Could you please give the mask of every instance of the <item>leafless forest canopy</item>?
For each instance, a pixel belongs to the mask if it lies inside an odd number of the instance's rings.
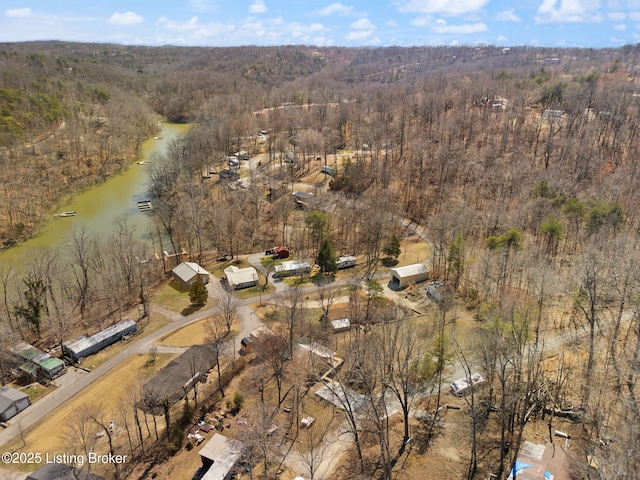
[[[640,437],[640,390],[637,385],[640,349],[638,249],[639,216],[640,72],[636,45],[613,50],[469,47],[348,49],[300,47],[184,48],[52,43],[0,44],[0,238],[7,246],[30,235],[62,196],[94,184],[127,167],[136,158],[142,141],[154,133],[158,117],[192,124],[187,135],[151,168],[155,224],[174,252],[186,251],[189,259],[199,260],[209,251],[246,253],[285,243],[312,259],[322,238],[329,236],[338,253],[363,255],[372,266],[379,260],[386,238],[401,234],[400,217],[425,226],[434,244],[433,277],[448,280],[486,328],[470,363],[480,364],[494,387],[470,406],[474,438],[481,438],[491,407],[506,413],[496,425],[498,442],[518,444],[532,405],[561,410],[573,406],[583,425],[586,453],[597,454],[603,478],[637,478]],[[2,292],[0,315],[5,343],[17,337],[58,345],[69,332],[111,321],[127,306],[146,297],[147,286],[172,266],[138,261],[151,256],[150,246],[136,242],[126,223],[120,223],[109,238],[94,239],[80,229],[70,232],[65,251],[41,250],[22,266],[0,265]],[[231,189],[203,180],[203,171],[223,169],[224,157],[242,150],[266,156],[268,184],[253,182],[247,190]],[[278,188],[317,173],[323,164],[337,168],[329,191],[317,195],[312,209],[322,221],[321,232],[299,215],[287,195],[277,199]],[[549,349],[560,335],[583,332],[580,349],[569,357],[558,354],[551,374],[543,363],[543,332],[549,332]],[[475,443],[468,478],[475,476],[477,458],[495,451],[495,444]],[[509,468],[509,453],[500,455],[500,474]],[[296,163],[282,163],[292,151]]]

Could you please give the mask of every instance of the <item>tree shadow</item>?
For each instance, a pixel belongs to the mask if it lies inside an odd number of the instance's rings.
[[[329,285],[335,281],[335,276],[332,274],[319,272],[311,276],[311,280],[315,285],[319,287]]]
[[[381,259],[381,261],[382,265],[386,267],[392,267],[398,264],[398,259],[393,257],[385,257]]]
[[[202,309],[206,304],[200,305],[196,305],[192,304],[187,307],[186,307],[181,311],[181,315],[184,316],[188,316]]]

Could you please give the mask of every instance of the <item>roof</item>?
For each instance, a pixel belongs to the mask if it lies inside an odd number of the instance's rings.
[[[240,442],[217,433],[215,433],[211,439],[203,446],[199,452],[200,456],[214,462],[202,478],[202,480],[223,480],[240,459],[244,449],[244,445]]]
[[[412,264],[412,265],[402,266],[404,267],[391,268],[390,271],[394,273],[397,277],[401,278],[406,277],[410,277],[416,275],[420,275],[428,273],[428,270],[425,264]]]
[[[250,336],[260,342],[264,341],[270,338],[276,337],[276,334],[272,330],[265,326],[263,326],[253,330],[250,334]]]
[[[331,360],[336,356],[336,353],[330,349],[306,337],[302,337],[294,344],[296,348],[304,350],[314,354],[320,357],[325,358]]]
[[[33,472],[26,477],[26,480],[102,480],[103,477],[92,473],[75,469],[68,465],[57,463],[46,463],[43,467]]]
[[[15,403],[24,399],[24,398],[28,398],[28,395],[18,390],[8,386],[0,387],[0,411],[4,411],[8,408]]]
[[[550,443],[544,444],[536,444],[526,441],[521,446],[513,471],[510,472],[509,479],[515,478],[519,480],[541,480],[552,478],[555,480],[569,480],[571,478],[571,465],[576,457],[564,445],[555,445]]]
[[[207,372],[216,364],[212,345],[194,345],[169,363],[144,385],[143,389],[148,398],[154,397],[159,398],[167,398],[172,401],[176,401],[184,396],[185,390],[190,388],[196,379],[195,375],[206,377]]]
[[[244,284],[258,281],[258,277],[256,269],[254,267],[240,268],[232,265],[224,269],[224,272],[230,285],[240,285]]]
[[[366,397],[354,391],[344,387],[339,383],[332,380],[328,380],[325,385],[318,389],[315,394],[326,401],[341,409],[346,410],[347,406],[352,411],[358,410],[366,401]]]
[[[343,262],[354,262],[357,260],[355,256],[340,256],[337,261],[338,263]]]
[[[17,354],[22,358],[33,364],[35,366],[31,366],[28,364],[22,365],[20,368],[28,373],[34,373],[38,366],[44,369],[50,371],[57,369],[64,365],[60,359],[53,357],[48,353],[42,351],[28,344],[23,344],[24,348],[20,349]]]
[[[276,265],[275,268],[276,273],[283,271],[291,271],[310,268],[310,263],[297,260],[293,260],[289,261],[282,262],[280,265]]]
[[[65,348],[76,353],[81,352],[105,340],[121,333],[124,331],[131,329],[135,330],[137,324],[131,319],[126,319],[111,326],[89,337],[84,336],[74,341],[64,343]]]
[[[192,262],[182,262],[182,263],[173,268],[172,271],[173,273],[185,282],[191,280],[194,276],[199,275],[209,275],[209,272],[196,263]]]
[[[339,319],[331,321],[332,327],[334,330],[343,329],[349,329],[350,327],[350,322],[348,318],[342,318],[344,319]]]

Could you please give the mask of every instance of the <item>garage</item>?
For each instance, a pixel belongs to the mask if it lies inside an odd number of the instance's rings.
[[[390,269],[390,274],[389,287],[393,289],[402,289],[409,285],[421,282],[427,280],[429,276],[429,272],[425,264],[413,264],[407,266],[399,267]]]
[[[7,421],[29,406],[30,402],[29,396],[23,392],[7,386],[0,387],[0,421]]]

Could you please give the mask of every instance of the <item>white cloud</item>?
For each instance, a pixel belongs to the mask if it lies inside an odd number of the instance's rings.
[[[132,25],[139,24],[143,22],[143,17],[133,12],[129,11],[125,13],[115,12],[109,20],[109,23],[119,25]]]
[[[393,20],[387,20],[389,21],[385,22],[385,25],[389,27],[397,27],[398,25],[397,21]]]
[[[420,13],[450,15],[457,15],[480,11],[490,0],[457,0],[453,1],[449,0],[395,0],[394,4],[397,5],[399,11],[403,13]]]
[[[626,19],[627,17],[626,13],[620,12],[609,12],[607,15],[608,20],[613,21],[622,21]]]
[[[354,9],[353,7],[347,6],[341,3],[334,3],[316,12],[315,11],[316,15],[323,16],[328,16],[333,14],[337,14],[345,16],[350,14]]]
[[[603,21],[603,14],[599,12],[600,4],[599,0],[544,0],[538,9],[538,15],[534,16],[536,22],[541,23],[549,23],[556,22],[560,23],[569,22],[599,22]]]
[[[623,24],[617,24],[613,26],[614,30],[619,31],[625,31],[627,28],[627,26]]]
[[[520,22],[520,17],[516,14],[515,13],[514,9],[511,9],[500,12],[499,11],[496,15],[496,20],[501,21]]]
[[[201,12],[210,12],[214,9],[213,8],[209,2],[209,0],[189,0],[188,5],[194,10]]]
[[[640,12],[632,12],[629,14],[629,18],[634,21],[640,21]]]
[[[258,14],[261,13],[265,13],[267,10],[266,4],[265,4],[264,0],[255,0],[253,4],[250,5],[249,9],[250,13]]]
[[[503,35],[499,35],[497,39],[497,42],[501,43],[508,42],[508,37],[507,37]]]
[[[159,18],[157,24],[164,27],[165,29],[175,31],[180,31],[191,32],[196,31],[199,27],[198,21],[199,21],[197,16],[191,18],[188,22],[178,22],[167,19],[169,18],[163,17]]]
[[[29,8],[16,8],[14,9],[9,9],[5,10],[5,16],[12,18],[22,18],[31,16],[31,9]]]
[[[430,16],[421,16],[413,19],[410,22],[411,25],[417,27],[427,27],[433,24],[433,18]]]
[[[345,37],[349,40],[354,41],[361,41],[367,39],[372,36],[376,29],[376,27],[368,18],[364,17],[354,22],[350,23],[350,27],[355,30],[351,32]]]
[[[377,27],[370,22],[368,18],[364,17],[350,24],[351,28],[363,30],[363,29],[372,30],[373,30]]]
[[[456,25],[448,25],[439,23],[431,29],[436,33],[441,34],[469,34],[481,32],[488,31],[487,25],[483,23],[468,24]]]

